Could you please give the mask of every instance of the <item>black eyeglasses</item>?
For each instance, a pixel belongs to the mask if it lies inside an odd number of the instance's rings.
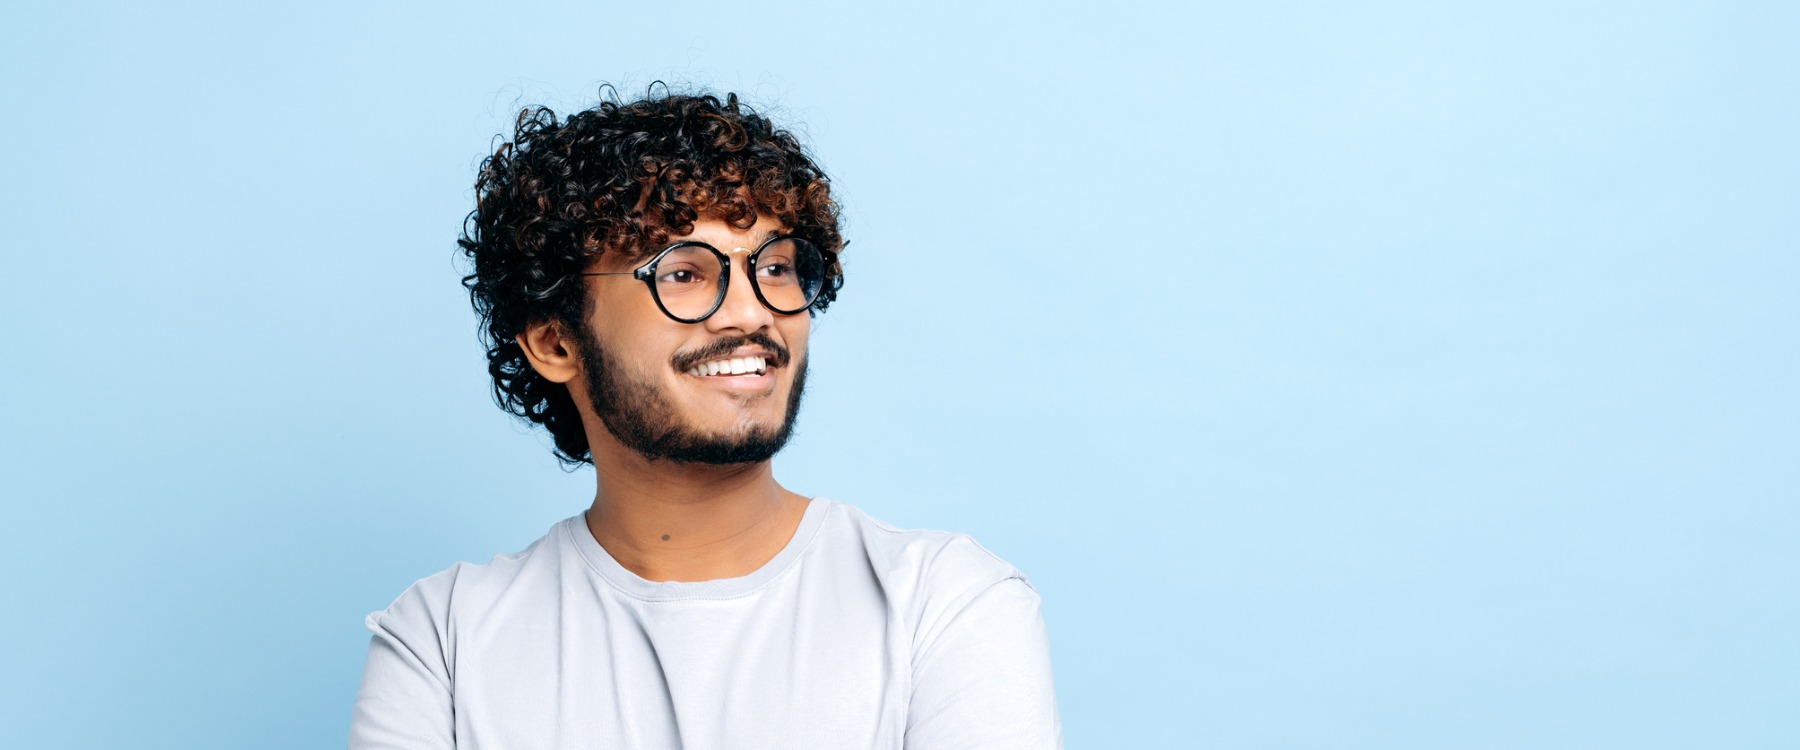
[[[646,283],[657,305],[668,317],[682,323],[699,323],[717,311],[724,301],[730,280],[730,257],[707,243],[683,240],[664,249],[647,262],[630,272],[593,272],[573,274],[580,276],[631,276]],[[763,243],[746,258],[746,270],[757,298],[769,310],[782,314],[795,314],[807,310],[816,300],[825,283],[827,263],[824,252],[803,237],[774,236]]]

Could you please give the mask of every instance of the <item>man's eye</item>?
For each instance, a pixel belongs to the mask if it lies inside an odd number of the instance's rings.
[[[762,276],[773,278],[784,278],[792,274],[792,269],[790,265],[783,263],[777,263],[759,267]]]
[[[663,273],[658,278],[659,283],[678,285],[686,285],[698,283],[700,279],[699,274],[690,269],[678,269]]]

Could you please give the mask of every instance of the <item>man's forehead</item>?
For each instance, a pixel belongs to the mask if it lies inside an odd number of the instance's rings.
[[[693,232],[685,235],[671,235],[670,244],[678,242],[692,241],[703,242],[726,251],[739,246],[748,247],[752,249],[771,238],[784,233],[783,228],[772,222],[760,221],[749,230],[743,230],[722,222],[696,223]],[[653,254],[664,248],[647,248],[648,253]]]

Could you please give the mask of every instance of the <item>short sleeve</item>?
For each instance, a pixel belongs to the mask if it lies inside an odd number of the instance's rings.
[[[395,601],[388,609],[368,615],[364,623],[372,633],[362,679],[354,706],[348,750],[450,750],[455,747],[451,676],[443,645],[441,619],[436,616],[420,582]]]
[[[1013,576],[996,582],[970,599],[913,659],[913,686],[905,742],[905,750],[1060,750],[1062,746],[1060,718],[1056,706],[1047,634],[1040,610],[1040,595],[1023,577]]]

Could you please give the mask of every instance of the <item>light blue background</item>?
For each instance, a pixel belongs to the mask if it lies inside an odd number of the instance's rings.
[[[1,24],[0,213],[3,229],[5,613],[0,630],[0,747],[14,748],[306,748],[342,746],[367,641],[361,618],[428,573],[522,547],[591,499],[592,472],[561,473],[542,439],[493,407],[452,240],[472,202],[473,169],[523,104],[586,108],[603,81],[634,95],[655,78],[739,91],[803,135],[834,179],[847,211],[847,287],[816,330],[813,389],[777,475],[797,490],[845,499],[899,525],[965,531],[1025,571],[1042,592],[1070,748],[1789,748],[1800,746],[1799,398],[1800,18],[1788,3],[942,4],[417,4],[14,4]]]

